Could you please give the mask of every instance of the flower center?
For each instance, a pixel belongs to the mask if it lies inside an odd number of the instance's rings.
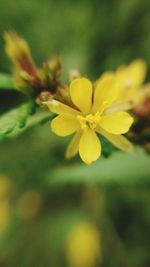
[[[97,112],[97,113],[93,115],[94,114],[85,115],[87,116],[78,115],[77,118],[79,120],[81,127],[81,129],[84,129],[88,127],[92,129],[95,129],[99,123],[101,119],[99,112]]]

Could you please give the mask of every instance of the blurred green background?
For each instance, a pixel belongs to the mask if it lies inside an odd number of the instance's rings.
[[[150,175],[150,171],[147,167],[148,157],[141,149],[138,156],[134,155],[130,162],[130,157],[118,152],[115,159],[102,159],[91,168],[84,166],[77,158],[68,163],[64,158],[64,153],[68,140],[56,137],[49,131],[49,123],[47,122],[27,131],[22,135],[13,140],[7,140],[0,144],[0,267],[46,267],[50,266],[57,267],[93,267],[97,266],[108,267],[150,267],[150,244],[149,240],[150,216],[150,191],[148,179]],[[14,29],[29,43],[33,55],[38,65],[51,56],[60,55],[63,63],[63,76],[66,80],[69,69],[77,69],[84,75],[88,75],[93,79],[99,76],[103,71],[117,68],[120,64],[127,63],[138,57],[145,59],[150,69],[150,1],[146,0],[92,0],[82,0],[78,1],[60,0],[56,1],[44,0],[20,0],[6,1],[0,0],[0,7],[0,72],[11,73],[11,65],[4,51],[3,31]],[[83,265],[75,265],[75,257],[80,257],[79,252],[74,251],[74,257],[69,262],[66,241],[71,229],[75,229],[80,222],[90,222],[91,226],[97,229],[100,235],[99,250],[99,260],[89,265],[88,256],[89,252],[85,247]],[[0,110],[2,111],[16,105],[22,98],[19,93],[0,92]],[[91,257],[96,258],[91,246]],[[81,234],[78,246],[82,245]],[[110,168],[110,172],[105,169]]]

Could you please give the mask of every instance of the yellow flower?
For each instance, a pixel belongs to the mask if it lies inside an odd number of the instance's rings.
[[[118,84],[118,95],[112,106],[110,107],[109,112],[130,110],[133,109],[143,101],[143,99],[147,93],[145,89],[144,88],[143,83],[146,76],[147,68],[146,64],[143,60],[137,59],[132,62],[127,66],[123,65],[119,67],[116,71],[117,72],[108,72],[106,73],[113,74],[116,76],[116,80]],[[96,81],[96,85],[97,87],[100,81],[101,83],[101,77],[100,79]]]
[[[102,76],[101,80],[93,91],[92,83],[87,79],[85,78],[74,79],[71,83],[69,90],[71,99],[73,103],[74,107],[68,106],[58,101],[54,100],[43,103],[48,106],[51,111],[59,115],[51,121],[51,128],[54,133],[60,136],[67,136],[72,134],[76,132],[68,148],[66,153],[66,157],[69,158],[73,157],[78,151],[81,158],[85,163],[89,164],[98,159],[101,154],[101,144],[97,136],[96,132],[101,134],[104,136],[116,146],[124,151],[128,151],[132,149],[131,143],[122,135],[128,131],[130,127],[133,122],[133,118],[129,114],[125,112],[115,112],[113,113],[107,112],[108,109],[116,99],[118,93],[118,87],[116,86],[115,77],[113,74],[107,73]]]
[[[68,236],[66,244],[66,254],[68,262],[70,267],[92,267],[97,266],[97,263],[100,263],[102,258],[100,234],[96,227],[90,223],[85,221],[86,222],[81,222],[71,230]]]
[[[120,92],[118,96],[117,101],[118,102],[129,100],[133,100],[134,103],[138,97],[138,95],[146,76],[147,68],[146,64],[143,60],[137,59],[132,62],[127,66],[122,66],[117,69],[116,73],[116,77],[120,86]]]

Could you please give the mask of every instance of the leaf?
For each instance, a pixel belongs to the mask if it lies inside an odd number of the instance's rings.
[[[53,114],[48,111],[40,111],[42,110],[38,111],[40,112],[36,111],[36,115],[35,113],[34,116],[30,116],[25,126],[26,127],[21,128],[17,128],[11,133],[10,133],[8,137],[11,138],[12,138],[16,137],[20,135],[25,131],[31,128],[36,126],[36,125],[44,123],[48,121],[52,118]]]
[[[2,139],[3,141],[3,138],[11,133],[15,130],[19,128],[21,128],[25,126],[28,118],[30,116],[34,109],[34,103],[32,102],[28,102],[26,103],[21,105],[11,110],[0,117],[0,140]]]
[[[56,169],[47,174],[46,177],[50,185],[59,185],[61,186],[65,184],[74,185],[84,184],[97,185],[97,184],[102,185],[124,185],[143,184],[149,182],[150,174],[150,159],[148,155],[140,150],[135,151],[137,152],[131,153],[115,152],[108,158],[101,158],[96,162],[89,166],[81,163],[81,164],[71,166],[63,167],[59,168],[61,169]]]
[[[5,89],[10,90],[14,89],[14,85],[12,76],[8,74],[0,73],[0,89]]]

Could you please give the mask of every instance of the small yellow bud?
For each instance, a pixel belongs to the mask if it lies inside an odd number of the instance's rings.
[[[55,77],[59,77],[61,73],[62,68],[61,65],[61,61],[59,57],[54,57],[52,58],[46,63],[44,65],[45,68],[48,69],[49,72]]]
[[[17,33],[13,31],[14,32],[5,32],[4,35],[4,39],[6,44],[5,46],[5,50],[7,54],[13,63],[14,64],[15,72],[17,72],[16,67],[20,70],[27,72],[30,76],[35,77],[33,78],[37,77],[37,72],[36,67],[33,61],[28,44],[27,43],[24,39],[17,35]]]
[[[75,79],[80,78],[80,74],[78,70],[74,69],[72,69],[71,71],[70,69],[69,76],[69,80],[71,81]]]
[[[16,63],[21,60],[24,55],[29,55],[30,57],[30,50],[28,46],[28,45],[25,40],[20,37],[14,32],[5,32],[4,35],[4,39],[6,43],[5,50],[7,54],[14,63]]]

